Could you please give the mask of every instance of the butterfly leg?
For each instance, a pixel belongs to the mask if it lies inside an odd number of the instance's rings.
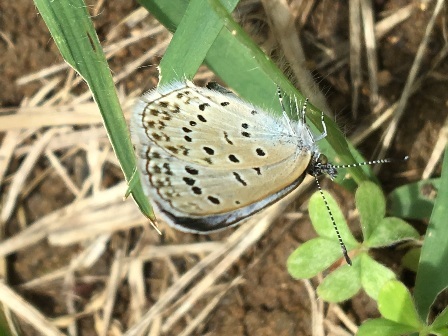
[[[301,111],[300,110],[299,120],[301,120],[302,124],[305,125],[306,123],[306,113],[307,105],[309,100],[310,99],[306,98],[303,104]],[[297,97],[295,97],[295,103],[297,107],[297,112],[298,110],[298,106]]]
[[[290,123],[290,120],[286,112],[283,102],[283,98],[280,87],[278,85],[277,88],[277,92],[280,104],[282,109],[282,113],[285,120],[286,120],[286,124],[287,124],[290,130],[291,134],[296,134],[296,133],[293,129]]]
[[[315,143],[316,142],[321,140],[327,136],[327,132],[326,125],[324,119],[324,114],[322,111],[321,118],[321,124],[322,122],[323,131],[320,135],[314,138]],[[301,120],[304,125],[306,122],[305,116],[306,112],[307,104],[309,100],[310,99],[306,98],[304,103],[302,107],[301,114]],[[297,105],[297,98],[296,100],[296,107]],[[312,137],[311,133],[310,134]]]
[[[305,117],[308,100],[308,98],[306,98],[304,103],[303,104],[302,108],[299,113],[299,111],[297,97],[295,97],[295,103],[297,116],[302,125],[305,125],[306,123],[306,115]]]
[[[314,139],[315,141],[316,142],[321,140],[327,136],[327,132],[326,125],[324,119],[324,114],[322,111],[321,118],[321,122],[323,129],[322,133]]]

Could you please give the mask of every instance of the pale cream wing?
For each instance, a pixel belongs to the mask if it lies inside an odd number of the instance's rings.
[[[310,161],[311,157],[309,152],[300,152],[278,163],[272,165],[241,169],[231,169],[225,170],[212,168],[181,160],[176,157],[169,155],[155,146],[151,147],[143,145],[138,151],[139,159],[139,167],[145,191],[149,197],[158,203],[161,207],[178,216],[207,216],[226,213],[251,205],[278,193],[302,178]]]
[[[179,160],[203,166],[216,167],[223,170],[232,169],[240,169],[272,165],[283,161],[294,154],[297,150],[297,135],[291,135],[283,120],[279,119],[244,102],[232,95],[228,95],[202,88],[198,88],[189,82],[178,83],[171,87],[163,88],[152,91],[142,97],[133,116],[131,130],[141,143],[147,142],[152,143]]]

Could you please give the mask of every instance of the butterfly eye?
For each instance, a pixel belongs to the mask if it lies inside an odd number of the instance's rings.
[[[326,155],[322,154],[321,153],[317,161],[322,165],[327,165],[328,163],[328,159]]]

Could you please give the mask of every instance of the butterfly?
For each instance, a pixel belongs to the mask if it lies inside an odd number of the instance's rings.
[[[137,103],[131,119],[131,134],[137,157],[139,172],[145,194],[150,198],[158,213],[168,224],[182,231],[198,233],[208,233],[237,225],[252,215],[276,202],[295,189],[303,180],[307,173],[317,176],[325,173],[334,178],[337,173],[336,167],[326,162],[326,157],[319,152],[317,142],[326,136],[325,124],[322,119],[323,133],[315,138],[305,122],[305,103],[298,121],[289,120],[284,109],[282,118],[242,100],[229,91],[216,85],[205,88],[195,86],[191,81],[184,81],[157,88],[144,94]],[[281,95],[279,90],[280,101],[283,106]]]

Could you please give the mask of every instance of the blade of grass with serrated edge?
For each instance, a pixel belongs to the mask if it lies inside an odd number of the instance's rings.
[[[125,176],[128,182],[134,175],[137,179],[139,174],[134,174],[135,164],[135,158],[127,127],[116,92],[111,73],[85,4],[82,0],[61,1],[35,0],[35,4],[42,16],[53,38],[66,62],[81,75],[88,85],[99,108],[109,137],[115,152],[119,160]],[[154,215],[140,184],[135,182],[132,192],[134,198],[141,211],[150,218],[154,220]]]
[[[420,259],[416,279],[416,283],[414,293],[417,309],[422,320],[427,320],[430,307],[440,292],[448,286],[448,273],[446,269],[448,262],[448,226],[446,222],[448,199],[448,145],[445,150],[440,185],[434,206],[421,251]]]
[[[182,29],[195,31],[188,38],[176,39],[177,31],[170,47],[167,51],[161,64],[166,68],[162,70],[164,84],[194,75],[193,69],[197,69],[199,65],[197,56],[199,52],[195,49],[203,49],[202,53],[207,55],[204,62],[235,91],[243,98],[258,106],[280,113],[280,107],[276,93],[277,84],[289,95],[295,95],[300,104],[305,98],[298,92],[275,65],[233,20],[227,10],[233,6],[227,0],[225,8],[218,0],[199,0],[204,7],[201,11],[188,13],[190,27],[184,25]],[[340,157],[340,162],[347,163],[362,161],[361,155],[347,142],[333,121],[326,118],[326,124],[329,136],[318,144],[323,152],[331,158],[335,158],[336,154]],[[163,0],[140,0],[141,4],[145,7],[170,30],[174,31],[182,19],[181,9],[187,11],[193,7],[194,0],[189,5],[185,1],[175,0],[167,2]],[[321,113],[309,103],[308,117],[318,129],[322,129],[320,118]],[[197,26],[206,27],[213,24],[219,27],[223,26],[213,43],[209,45],[212,39],[207,34],[206,29],[198,29]],[[356,168],[351,170],[354,178],[358,182],[366,179],[362,171],[372,178],[369,168]],[[187,69],[182,70],[178,62],[165,62],[165,58],[171,58],[170,51],[182,56],[184,65]],[[352,188],[354,184],[345,179],[343,184],[347,187]],[[218,13],[218,22],[204,23],[209,18],[216,19]],[[189,55],[191,55],[194,66],[190,67]],[[206,40],[208,44],[201,42]],[[177,70],[167,70],[170,68]],[[173,75],[171,79],[169,73]]]

